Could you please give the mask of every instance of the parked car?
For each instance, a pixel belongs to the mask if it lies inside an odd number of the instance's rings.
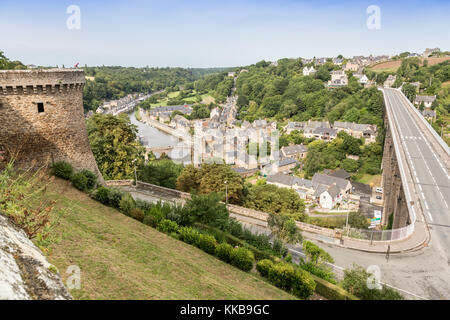
[[[382,200],[382,196],[376,196],[376,199],[381,200]]]
[[[378,193],[383,193],[383,188],[379,187],[378,187],[374,190]]]

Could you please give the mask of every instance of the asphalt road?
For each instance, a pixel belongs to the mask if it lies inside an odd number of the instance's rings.
[[[417,122],[417,116],[412,115],[412,111],[402,97],[400,92],[390,89],[385,89],[387,101],[386,102],[393,112],[396,125],[407,159],[407,163],[413,175],[413,179],[415,190],[411,191],[416,193],[420,201],[426,219],[432,230],[432,234],[431,245],[435,247],[444,254],[447,261],[450,261],[450,176],[445,164],[438,155],[442,150],[435,150],[429,142],[434,139],[430,133],[419,129]]]

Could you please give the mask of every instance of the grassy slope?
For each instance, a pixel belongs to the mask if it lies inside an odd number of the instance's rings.
[[[70,291],[76,299],[292,299],[292,296],[265,282],[253,274],[245,273],[207,254],[196,248],[183,243],[127,217],[115,210],[97,203],[84,194],[70,187],[67,182],[57,179],[48,191],[50,196],[59,198],[57,207],[66,209],[55,232],[61,235],[61,240],[52,246],[48,258],[60,271],[64,281],[68,278],[65,272],[69,265],[78,265],[81,269],[82,289]]]

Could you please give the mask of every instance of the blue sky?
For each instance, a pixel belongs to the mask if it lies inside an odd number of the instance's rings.
[[[168,0],[88,1],[74,0],[42,1],[0,0],[0,48],[10,59],[18,59],[27,64],[71,66],[79,61],[81,65],[168,66],[197,67],[234,66],[251,64],[263,59],[271,61],[286,57],[309,57],[334,56],[340,54],[347,56],[373,54],[394,54],[405,51],[421,52],[427,47],[437,47],[450,51],[450,1],[435,0],[421,1],[298,1],[292,0],[276,1],[256,0],[200,1],[190,0],[180,1]],[[381,30],[369,30],[366,26],[367,15],[366,10],[369,5],[378,5],[381,10]],[[65,26],[69,15],[65,12],[69,5],[78,5],[81,10],[81,30],[70,30]]]

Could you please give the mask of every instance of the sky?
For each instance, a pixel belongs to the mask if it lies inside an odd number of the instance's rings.
[[[26,64],[49,66],[61,65],[72,66],[79,61],[81,66],[106,65],[172,67],[228,67],[252,64],[262,60],[273,61],[283,58],[294,58],[331,57],[341,54],[345,56],[380,54],[394,55],[405,51],[422,53],[425,48],[439,47],[444,50],[450,50],[450,0],[408,1],[359,1],[237,0],[218,1],[174,0],[100,0],[96,1],[74,0],[69,1],[61,0],[0,0],[0,48],[11,60],[19,60]],[[367,13],[367,8],[374,4],[380,8],[379,29],[368,28],[367,20],[373,17],[373,11]],[[67,8],[75,4],[80,10],[80,19],[72,19],[73,11],[67,14]],[[80,21],[80,29],[68,29],[67,22]]]

